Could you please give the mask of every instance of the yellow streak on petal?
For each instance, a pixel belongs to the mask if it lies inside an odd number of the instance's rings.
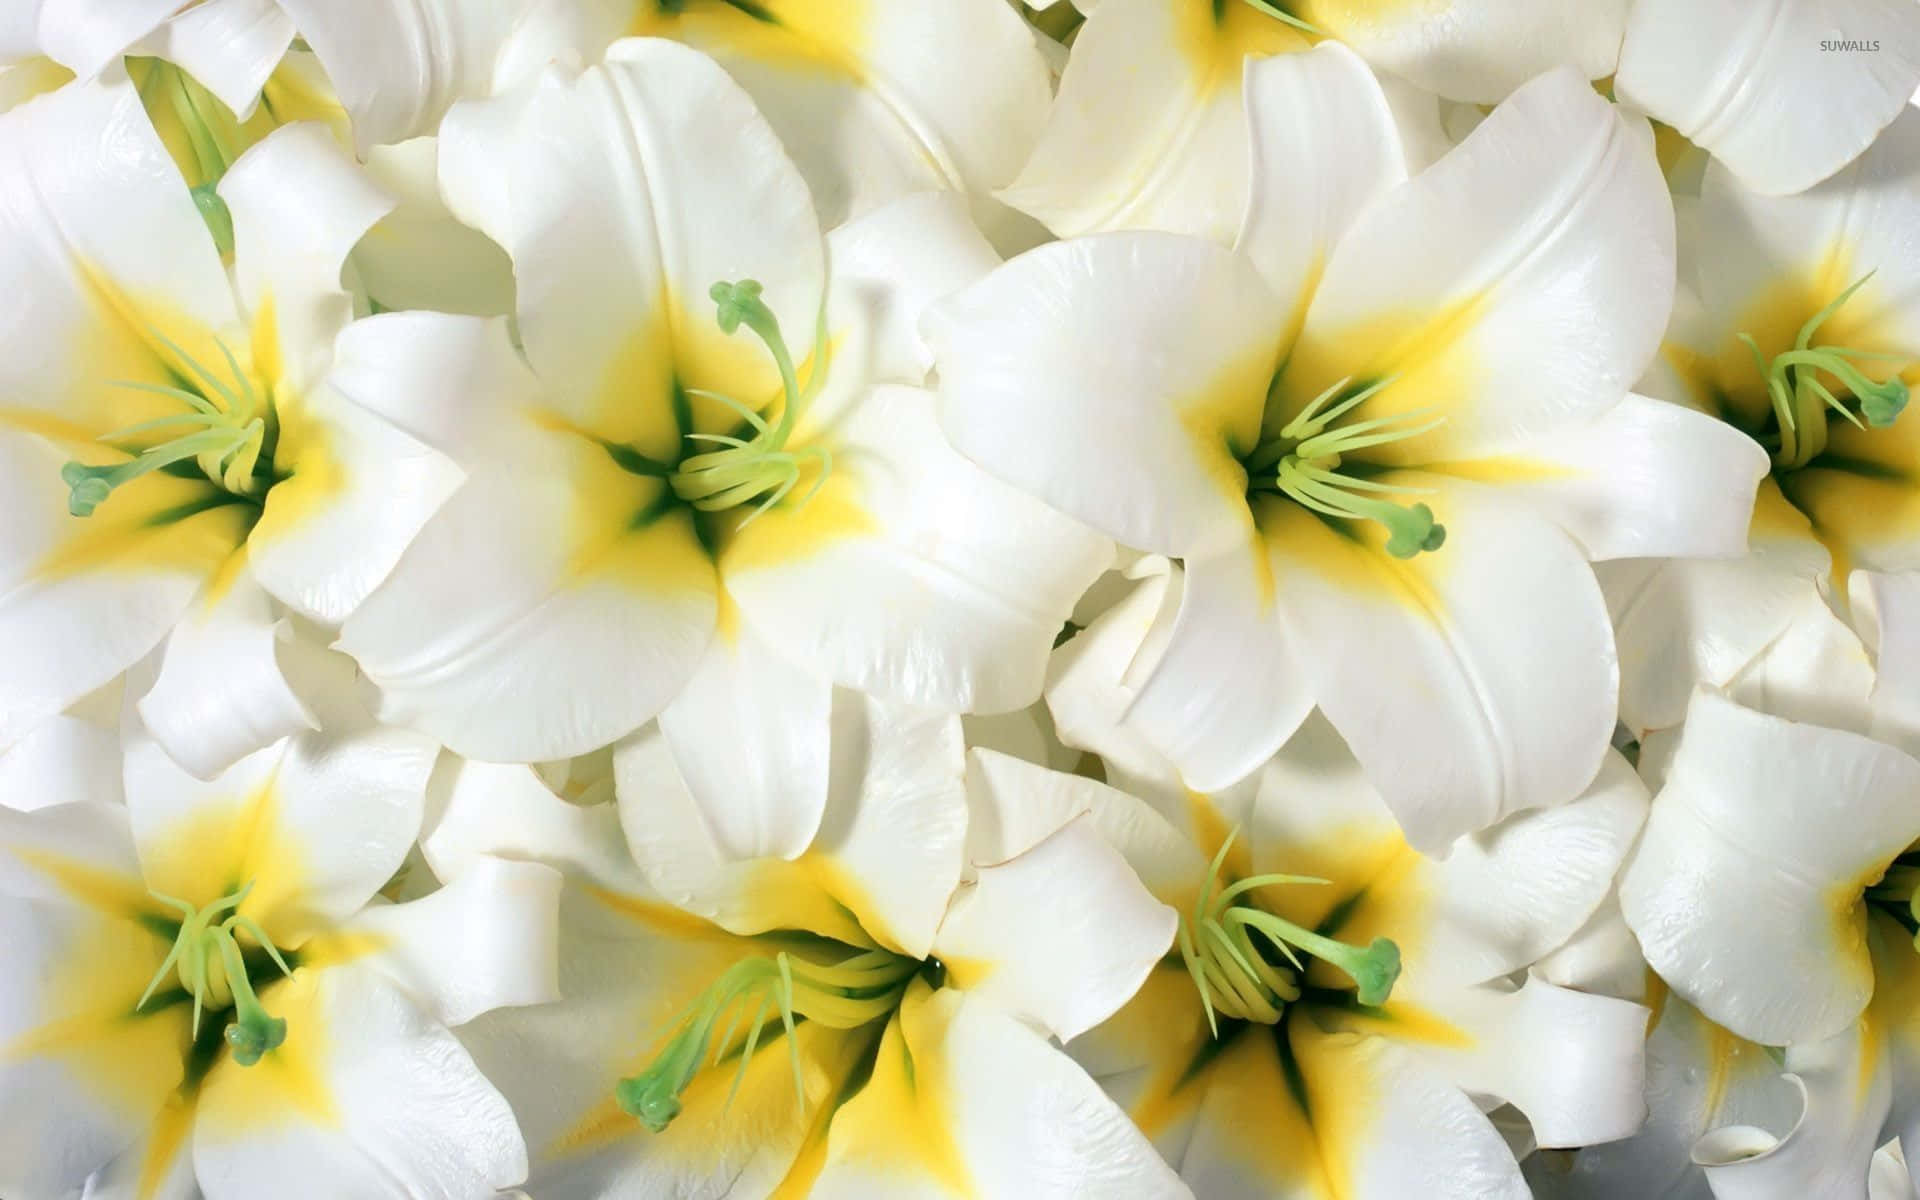
[[[313,881],[300,830],[289,827],[280,819],[274,779],[269,779],[250,793],[207,800],[174,824],[146,840],[142,850],[146,880],[153,890],[202,907],[250,883],[254,886],[237,911],[259,923],[283,950],[300,947],[318,929],[313,915],[301,903]]]
[[[963,1157],[955,1141],[946,1042],[959,994],[951,991],[936,992],[922,979],[911,984],[896,1015],[887,1023],[869,1082],[833,1117],[832,1139],[836,1149],[869,1173],[913,1181],[931,1179],[949,1196],[969,1197],[977,1194]]]
[[[878,535],[882,531],[878,520],[862,501],[857,477],[840,461],[812,497],[801,503],[818,479],[819,463],[810,460],[803,466],[800,479],[782,502],[753,518],[757,499],[714,517],[719,566],[724,574],[770,568],[801,561],[846,540]]]
[[[690,0],[680,14],[666,14],[644,1],[629,28],[629,35],[670,37],[721,55],[735,55],[793,70],[839,75],[861,82],[866,74],[863,62],[871,19],[869,0],[757,0],[771,19],[764,21],[720,0]]]
[[[1466,1031],[1426,1009],[1404,1001],[1392,1000],[1378,1011],[1317,1006],[1315,1016],[1326,1029],[1349,1031],[1358,1034],[1378,1034],[1403,1043],[1410,1042],[1451,1049],[1470,1049],[1477,1043]]]
[[[1322,1150],[1321,1112],[1309,1078],[1308,1099],[1312,1114],[1299,1103],[1282,1065],[1275,1038],[1291,1036],[1297,1046],[1300,1040],[1292,1031],[1302,1023],[1293,1019],[1286,1029],[1252,1028],[1240,1032],[1205,1068],[1205,1082],[1198,1084],[1205,1097],[1205,1119],[1213,1119],[1211,1129],[1220,1135],[1223,1153],[1230,1156],[1247,1177],[1265,1184],[1265,1194],[1321,1200],[1348,1200],[1352,1195],[1333,1174]]]
[[[241,1066],[223,1052],[210,1070],[200,1093],[200,1120],[224,1138],[239,1137],[300,1122],[337,1127],[341,1117],[327,1077],[327,1065],[332,1051],[331,1034],[319,997],[316,973],[303,967],[294,977],[269,984],[258,993],[265,1009],[287,1023],[286,1040],[251,1066]]]
[[[169,1096],[150,1127],[138,1177],[136,1195],[139,1200],[149,1200],[158,1195],[170,1169],[185,1147],[196,1116],[197,1095],[177,1091]]]
[[[739,907],[754,930],[802,929],[854,946],[877,946],[902,953],[898,939],[881,922],[878,907],[856,877],[834,858],[811,848],[795,860],[763,859],[754,861],[751,879],[745,884]]]
[[[1209,1066],[1193,1067],[1212,1040],[1193,980],[1182,964],[1163,960],[1149,975],[1141,990],[1091,1037],[1102,1045],[1117,1044],[1146,1063],[1147,1073],[1138,1093],[1128,1099],[1128,1113],[1149,1139],[1160,1136],[1194,1113],[1207,1094]]]
[[[56,879],[89,910],[76,916],[74,933],[43,982],[35,1011],[49,1017],[0,1048],[0,1062],[15,1063],[39,1056],[57,1060],[97,1098],[132,1118],[145,1119],[180,1082],[189,1038],[186,1007],[177,1005],[136,1014],[135,1005],[164,958],[169,943],[131,918],[153,910],[143,891],[119,877],[53,856],[28,853],[20,856]]]
[[[1187,63],[1195,90],[1204,98],[1230,88],[1238,89],[1245,59],[1298,52],[1310,48],[1313,41],[1298,30],[1237,0],[1229,0],[1216,18],[1214,0],[1174,0],[1175,45]]]
[[[1389,533],[1376,522],[1325,518],[1288,499],[1264,495],[1254,502],[1255,518],[1283,587],[1287,571],[1310,571],[1336,587],[1353,595],[1389,602],[1436,625],[1444,625],[1445,606],[1427,573],[1444,569],[1445,549],[1399,561],[1386,552]],[[1444,525],[1448,513],[1436,508],[1435,518]]]
[[[1477,324],[1493,302],[1491,292],[1479,292],[1435,308],[1385,311],[1342,328],[1304,328],[1285,366],[1264,424],[1270,436],[1320,394],[1348,379],[1356,387],[1389,378],[1393,381],[1339,420],[1341,426],[1389,416],[1423,415],[1425,419],[1471,414],[1486,370],[1473,346]],[[1367,448],[1348,457],[1353,461],[1385,466],[1419,465],[1448,458],[1448,426],[1444,424],[1428,434]]]

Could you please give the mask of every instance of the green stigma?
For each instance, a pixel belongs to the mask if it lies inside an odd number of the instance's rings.
[[[811,1020],[833,1029],[853,1029],[887,1017],[894,1011],[921,962],[878,949],[856,952],[835,964],[816,963],[787,952],[743,959],[729,967],[676,1019],[671,1036],[642,1071],[617,1083],[614,1094],[621,1108],[654,1132],[663,1132],[681,1112],[683,1092],[702,1069],[738,1052],[738,1063],[727,1103],[737,1091],[768,1023],[777,1015],[785,1033],[798,1101],[804,1102],[805,1093],[795,1033],[798,1020]]]
[[[1374,1008],[1386,1002],[1400,973],[1401,961],[1398,945],[1383,936],[1361,949],[1314,932],[1261,909],[1233,902],[1254,889],[1289,884],[1324,885],[1329,881],[1315,877],[1272,873],[1246,877],[1222,887],[1222,869],[1237,832],[1223,841],[1210,866],[1208,876],[1192,912],[1181,916],[1176,940],[1185,965],[1199,993],[1213,1033],[1218,1036],[1217,1016],[1267,1024],[1279,1022],[1286,1004],[1300,997],[1299,977],[1307,970],[1301,952],[1341,969],[1355,984],[1358,1003]]]
[[[110,385],[160,395],[180,403],[186,410],[118,429],[97,439],[106,444],[142,437],[160,430],[185,427],[185,433],[146,448],[118,463],[98,467],[69,460],[60,471],[70,491],[67,508],[74,517],[88,517],[119,487],[150,472],[193,460],[208,479],[235,495],[257,499],[265,490],[271,471],[265,452],[271,435],[272,412],[223,340],[216,339],[231,375],[230,381],[194,359],[157,331],[149,331],[206,386],[207,395],[177,387],[134,381],[117,381]]]
[[[1804,466],[1827,447],[1829,414],[1835,414],[1858,428],[1883,428],[1892,425],[1908,403],[1909,389],[1896,372],[1883,382],[1869,378],[1854,360],[1910,362],[1906,357],[1835,346],[1813,346],[1815,333],[1874,276],[1870,270],[1800,327],[1793,347],[1768,360],[1753,337],[1744,332],[1737,336],[1748,348],[1765,383],[1778,429],[1778,445],[1773,454],[1776,467],[1791,469]],[[1828,376],[1846,389],[1858,406],[1857,414],[1821,377]]]
[[[171,970],[193,1001],[192,1029],[197,1037],[203,1008],[233,1008],[235,1018],[223,1032],[236,1064],[249,1067],[285,1041],[287,1022],[268,1013],[254,992],[236,932],[246,932],[287,977],[292,971],[268,935],[256,922],[236,911],[253,887],[251,883],[202,907],[159,893],[151,893],[155,899],[182,912],[182,918],[172,947],[134,1007],[140,1012]]]
[[[1246,464],[1253,489],[1282,493],[1312,511],[1344,520],[1373,521],[1388,531],[1387,553],[1402,560],[1440,549],[1447,533],[1424,501],[1402,504],[1385,498],[1390,495],[1424,495],[1430,490],[1382,483],[1342,471],[1343,456],[1422,435],[1444,424],[1444,417],[1422,421],[1420,412],[1340,424],[1345,416],[1393,382],[1390,377],[1354,391],[1350,379],[1343,379],[1316,397],[1280,430],[1278,438],[1255,451]]]
[[[716,319],[721,330],[731,336],[744,326],[764,342],[780,373],[784,390],[778,418],[772,423],[745,403],[715,392],[688,388],[688,394],[716,401],[737,414],[752,431],[751,439],[731,435],[687,433],[688,440],[718,444],[721,448],[683,458],[669,479],[675,494],[701,511],[724,511],[760,497],[760,502],[748,521],[782,501],[801,480],[803,465],[812,460],[819,470],[811,486],[798,503],[805,504],[820,488],[832,470],[831,454],[822,446],[810,446],[796,451],[788,449],[799,415],[823,382],[824,329],[816,338],[815,364],[806,389],[801,389],[792,357],[772,309],[761,299],[763,285],[751,278],[737,283],[716,282],[708,292],[716,304]]]

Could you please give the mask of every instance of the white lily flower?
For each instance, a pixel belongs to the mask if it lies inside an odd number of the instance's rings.
[[[64,756],[46,745],[47,726],[0,761],[0,784],[54,802],[27,813],[0,807],[0,922],[11,957],[0,993],[0,1191],[25,1200],[74,1194],[219,1197],[385,1195],[483,1198],[525,1176],[525,1152],[511,1111],[446,1029],[495,1006],[552,1000],[558,874],[538,864],[485,861],[422,900],[389,906],[377,894],[413,845],[437,748],[417,735],[371,726],[344,695],[328,695],[328,734],[305,734],[248,756],[212,783],[186,775],[136,725],[129,734],[122,780],[99,780],[96,738],[67,738]],[[34,746],[32,766],[11,761]]]
[[[762,1196],[1185,1196],[1185,1190],[1113,1103],[1049,1038],[1075,1036],[1117,1010],[1167,950],[1175,921],[1086,822],[1068,827],[1017,855],[968,867],[969,821],[958,719],[894,708],[843,693],[835,712],[834,783],[818,832],[793,859],[731,856],[709,830],[657,732],[624,749],[619,807],[569,805],[523,767],[465,763],[453,782],[446,812],[422,844],[438,870],[481,852],[550,861],[569,870],[561,948],[562,1005],[492,1015],[462,1030],[463,1040],[521,1113],[534,1163],[528,1189],[537,1195]],[[622,823],[640,870],[621,844]]]
[[[1252,59],[1303,52],[1324,38],[1342,41],[1378,68],[1451,99],[1493,103],[1537,74],[1570,63],[1587,79],[1613,72],[1627,0],[1441,0],[1438,4],[1352,0],[1107,0],[1079,27],[1049,122],[1025,168],[999,196],[1065,237],[1112,229],[1160,229],[1231,241],[1248,196],[1243,64]]]
[[[1603,899],[1644,814],[1645,793],[1623,760],[1611,759],[1587,797],[1552,810],[1520,815],[1432,862],[1410,848],[1329,727],[1312,720],[1251,787],[1217,799],[1190,795],[1169,816],[1114,788],[977,749],[970,758],[970,787],[977,793],[972,856],[1014,852],[1067,819],[1089,820],[1124,853],[1156,896],[1182,913],[1176,948],[1122,1012],[1068,1047],[1124,1107],[1198,1196],[1525,1197],[1514,1155],[1482,1112],[1503,1099],[1525,1112],[1541,1145],[1574,1146],[1626,1136],[1642,1119],[1640,1057],[1646,1009],[1626,1001],[1563,989],[1535,976],[1516,989],[1508,980],[1579,930]]]
[[[1621,563],[1600,573],[1615,616],[1622,668],[1621,716],[1637,734],[1678,723],[1696,684],[1726,687],[1764,652],[1825,602],[1882,648],[1874,706],[1887,732],[1920,728],[1912,698],[1920,688],[1920,659],[1901,650],[1920,612],[1920,485],[1920,421],[1901,415],[1920,360],[1920,270],[1914,232],[1920,225],[1920,112],[1895,121],[1852,165],[1809,191],[1793,196],[1765,197],[1742,185],[1725,164],[1709,166],[1696,210],[1682,228],[1683,297],[1650,387],[1663,397],[1698,408],[1748,432],[1773,458],[1756,500],[1748,554],[1732,559]]]
[[[1,274],[34,301],[1,331],[0,504],[8,512],[8,536],[0,546],[0,660],[0,745],[114,678],[167,637],[159,701],[146,712],[155,732],[184,763],[205,777],[266,742],[314,724],[281,676],[274,602],[319,622],[338,622],[377,584],[421,524],[460,481],[453,463],[333,391],[326,381],[335,338],[352,313],[338,276],[349,249],[390,205],[314,125],[285,126],[245,153],[220,180],[209,224],[149,123],[133,84],[124,79],[65,87],[0,116]],[[230,277],[208,225],[230,228],[234,263]]]
[[[1656,1012],[1647,1042],[1648,1124],[1631,1138],[1562,1155],[1538,1155],[1528,1163],[1528,1178],[1539,1200],[1613,1200],[1624,1195],[1653,1200],[1754,1200],[1789,1195],[1911,1200],[1897,1144],[1873,1152],[1887,1109],[1887,1081],[1866,1075],[1878,1052],[1853,1033],[1783,1051],[1751,1043],[1712,1022],[1678,997],[1656,987],[1652,1002]]]
[[[1364,65],[1332,44],[1250,67],[1257,181],[1239,253],[1165,233],[1108,234],[1045,246],[1021,256],[934,309],[924,327],[939,364],[943,424],[962,454],[1129,546],[1184,560],[1179,614],[1128,715],[1199,790],[1220,790],[1256,770],[1317,703],[1342,732],[1417,846],[1433,852],[1521,807],[1571,800],[1592,780],[1614,726],[1616,681],[1610,628],[1588,559],[1739,548],[1764,455],[1713,420],[1625,392],[1656,347],[1672,277],[1669,203],[1647,140],[1569,70],[1527,84],[1441,162],[1407,179],[1388,108]]]
[[[1787,1048],[1783,1066],[1805,1101],[1782,1120],[1743,1123],[1712,1130],[1692,1149],[1718,1196],[1863,1195],[1875,1149],[1896,1135],[1908,1146],[1920,1127],[1920,1023],[1920,952],[1914,944],[1911,900],[1920,871],[1908,863],[1920,833],[1920,761],[1856,734],[1792,722],[1745,708],[1705,689],[1696,694],[1639,847],[1621,882],[1622,909],[1652,965],[1673,991],[1738,1038]]]
[[[1080,593],[1111,559],[1108,543],[960,459],[940,436],[914,321],[928,300],[979,277],[997,261],[952,194],[912,197],[835,231],[824,254],[805,186],[745,94],[708,59],[663,39],[630,39],[581,77],[552,73],[524,93],[455,109],[441,135],[442,186],[456,210],[505,247],[516,263],[522,360],[502,323],[428,313],[385,314],[355,324],[343,338],[340,387],[372,408],[429,396],[441,413],[415,429],[468,466],[471,476],[382,588],[344,627],[341,644],[384,689],[387,711],[474,757],[532,763],[588,753],[658,715],[672,741],[706,740],[715,766],[691,782],[722,819],[731,794],[719,781],[743,770],[787,779],[815,819],[825,784],[825,721],[833,684],[954,711],[1006,711],[1038,697],[1050,644]]]
[[[1708,151],[1751,190],[1773,195],[1802,191],[1828,178],[1862,153],[1907,104],[1920,82],[1920,8],[1900,0],[1787,0],[1763,5],[1734,0],[1635,0],[1626,25],[1614,86],[1619,99],[1670,125]]]

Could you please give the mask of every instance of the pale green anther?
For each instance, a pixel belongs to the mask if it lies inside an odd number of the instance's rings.
[[[62,466],[61,477],[70,489],[68,508],[74,517],[88,517],[117,488],[150,472],[193,459],[208,479],[234,495],[256,497],[265,487],[256,474],[267,438],[270,413],[225,342],[217,342],[233,379],[229,381],[194,359],[155,330],[153,335],[203,382],[214,398],[176,387],[137,381],[116,381],[112,386],[164,396],[181,404],[182,411],[115,430],[97,439],[104,443],[122,442],[165,428],[184,425],[192,431],[147,448],[119,463],[97,466],[70,461]]]
[[[1445,419],[1416,412],[1342,424],[1338,422],[1393,381],[1382,379],[1334,403],[1352,381],[1344,378],[1312,400],[1280,430],[1279,438],[1256,451],[1246,462],[1254,486],[1277,491],[1316,512],[1341,519],[1374,521],[1388,530],[1387,553],[1403,559],[1441,548],[1447,533],[1426,503],[1400,504],[1384,496],[1426,494],[1427,489],[1381,483],[1342,471],[1342,456],[1423,435],[1442,425]]]
[[[155,899],[182,912],[182,920],[170,950],[134,1007],[139,1012],[171,970],[193,1002],[192,1028],[197,1037],[202,1009],[233,1007],[235,1019],[223,1032],[237,1064],[248,1067],[285,1041],[287,1022],[268,1013],[254,991],[236,933],[245,931],[287,977],[292,970],[267,934],[254,920],[236,912],[254,885],[250,884],[201,908],[174,897],[152,893]]]
[[[882,950],[858,951],[836,964],[817,964],[786,952],[743,959],[730,966],[677,1018],[673,1035],[639,1074],[618,1081],[614,1095],[621,1108],[656,1133],[664,1130],[681,1113],[681,1095],[700,1071],[737,1051],[739,1058],[727,1103],[737,1091],[769,1020],[777,1013],[785,1033],[797,1100],[804,1103],[805,1092],[795,1033],[801,1017],[837,1029],[854,1029],[892,1014],[920,963]],[[736,1041],[744,1019],[745,1036]]]
[[[1230,903],[1247,892],[1266,887],[1293,884],[1325,885],[1327,879],[1274,873],[1245,877],[1223,888],[1220,883],[1225,860],[1238,830],[1222,841],[1191,913],[1181,915],[1175,942],[1198,991],[1212,1031],[1218,1036],[1217,1014],[1258,1023],[1277,1024],[1287,1004],[1300,997],[1298,978],[1307,968],[1301,953],[1329,962],[1355,980],[1358,1003],[1374,1007],[1386,1002],[1400,971],[1400,953],[1390,939],[1377,938],[1363,950],[1316,933],[1256,907]],[[1285,959],[1291,970],[1272,964],[1252,935],[1257,933],[1267,949]]]
[[[687,434],[687,439],[720,445],[724,448],[690,456],[680,462],[669,480],[676,496],[703,511],[724,511],[757,498],[761,500],[748,522],[783,500],[798,483],[805,462],[817,463],[817,476],[799,503],[804,505],[822,486],[833,468],[830,453],[821,445],[793,451],[787,448],[801,413],[823,382],[824,328],[817,332],[814,363],[806,390],[800,386],[794,362],[773,310],[761,299],[762,284],[749,280],[715,283],[708,294],[716,302],[716,320],[722,331],[732,336],[743,324],[764,342],[780,373],[784,391],[778,420],[769,422],[751,407],[721,393],[689,388],[687,394],[715,401],[738,415],[754,432],[750,439],[714,434]]]
[[[1821,326],[1854,296],[1875,274],[1870,270],[1801,326],[1793,347],[1768,359],[1751,336],[1743,332],[1737,336],[1748,348],[1767,387],[1769,402],[1775,414],[1780,443],[1773,456],[1777,466],[1789,469],[1804,466],[1825,449],[1828,439],[1827,422],[1831,412],[1859,428],[1883,428],[1893,424],[1908,403],[1909,390],[1897,372],[1884,381],[1874,381],[1861,370],[1855,360],[1881,360],[1908,363],[1908,357],[1836,346],[1813,346],[1812,339]],[[1829,376],[1847,389],[1860,408],[1857,414],[1823,382],[1821,375]]]

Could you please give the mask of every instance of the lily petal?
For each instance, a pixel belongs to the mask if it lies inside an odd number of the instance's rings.
[[[941,423],[957,449],[987,470],[1129,546],[1178,556],[1204,552],[1246,538],[1245,474],[1238,457],[1253,451],[1266,385],[1276,364],[1282,307],[1245,259],[1203,241],[1163,234],[1127,233],[1050,244],[1022,255],[929,312],[921,327],[940,369]]]
[[[1815,185],[1852,161],[1904,107],[1920,81],[1920,15],[1903,4],[1869,0],[1791,0],[1757,7],[1734,0],[1642,0],[1633,7],[1621,49],[1615,88],[1622,99],[1663,120],[1712,153],[1758,191],[1774,194],[1794,193]],[[1847,39],[1873,43],[1874,51],[1862,53],[1843,47]]]
[[[1836,1034],[1859,1015],[1873,989],[1873,972],[1867,956],[1863,892],[1920,833],[1920,762],[1854,734],[1793,723],[1752,712],[1703,689],[1694,697],[1679,745],[1636,852],[1621,880],[1622,909],[1654,969],[1681,995],[1718,1023],[1753,1041],[1776,1046]],[[1735,890],[1724,886],[1733,877],[1746,882]]]

